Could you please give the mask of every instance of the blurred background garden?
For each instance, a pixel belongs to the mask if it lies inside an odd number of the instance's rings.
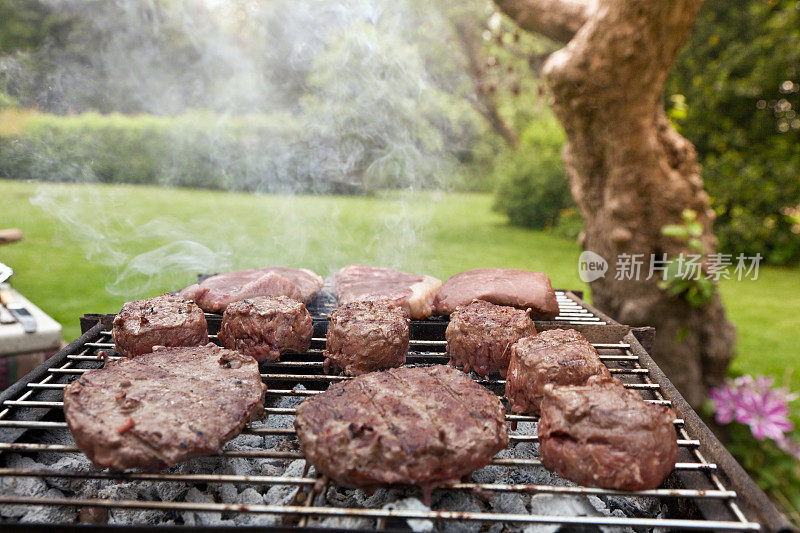
[[[201,273],[278,264],[312,268],[324,276],[350,262],[396,267],[444,278],[471,267],[500,266],[545,271],[557,287],[590,291],[577,272],[583,221],[571,195],[562,155],[566,135],[552,109],[541,67],[559,44],[520,29],[491,3],[480,1],[204,1],[0,0],[0,228],[21,227],[26,240],[0,249],[0,260],[15,269],[12,285],[61,323],[67,342],[79,335],[78,317],[84,313],[114,313],[126,301],[181,288]],[[763,257],[757,280],[722,280],[718,289],[737,334],[731,379],[745,374],[773,378],[774,387],[800,393],[800,114],[800,4],[795,0],[707,0],[668,79],[663,103],[672,126],[696,146],[721,253]],[[787,440],[754,435],[746,423],[721,424],[731,450],[775,501],[800,524],[800,470],[797,429],[786,432]],[[786,391],[775,393],[791,406],[794,425],[800,423],[799,403]],[[708,401],[704,413],[713,417],[715,403]]]

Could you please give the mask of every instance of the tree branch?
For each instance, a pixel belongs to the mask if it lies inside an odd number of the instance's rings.
[[[476,87],[476,99],[474,106],[478,112],[482,114],[496,132],[512,147],[516,147],[519,141],[519,135],[500,115],[492,98],[480,84],[483,70],[483,59],[481,48],[480,38],[476,33],[477,22],[465,14],[458,18],[454,24],[455,32],[461,43],[468,60],[470,72]]]
[[[595,0],[494,0],[496,5],[522,28],[529,31],[538,33],[555,41],[565,43],[569,41],[584,24],[595,7]]]

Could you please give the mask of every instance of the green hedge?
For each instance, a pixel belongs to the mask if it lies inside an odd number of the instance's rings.
[[[332,125],[286,114],[272,115],[223,116],[211,113],[196,113],[174,116],[134,115],[87,113],[69,116],[59,116],[12,108],[0,111],[0,178],[46,181],[146,184],[253,192],[281,192],[369,194],[381,188],[430,188],[444,185],[449,174],[438,167],[439,152],[424,149],[412,144],[396,149],[384,139],[356,133],[346,135]]]
[[[64,117],[46,114],[28,113],[22,128],[0,133],[0,177],[17,179],[165,185],[249,191],[274,191],[307,187],[308,181],[296,171],[302,167],[300,158],[287,158],[287,144],[298,135],[300,124],[285,117],[255,116],[230,118],[207,114],[196,114],[174,117],[110,115],[90,113]]]
[[[540,229],[553,226],[557,222],[562,211],[573,205],[561,156],[561,152],[565,138],[563,130],[555,118],[550,115],[546,115],[528,126],[521,136],[520,143],[516,150],[508,152],[501,157],[496,168],[498,184],[494,209],[507,215],[512,224],[527,227]]]

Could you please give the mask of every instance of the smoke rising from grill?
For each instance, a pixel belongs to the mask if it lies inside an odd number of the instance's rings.
[[[53,215],[63,227],[63,237],[83,245],[87,259],[114,267],[117,276],[106,281],[109,292],[130,297],[149,296],[156,287],[182,287],[197,273],[275,264],[311,266],[324,275],[345,263],[357,261],[414,269],[425,244],[426,222],[437,198],[434,192],[421,197],[410,192],[441,190],[456,166],[454,155],[476,136],[476,119],[464,97],[469,90],[459,51],[452,47],[441,8],[412,0],[371,2],[358,0],[253,2],[137,1],[48,0],[43,2],[62,18],[77,20],[65,35],[67,44],[52,42],[38,49],[0,59],[0,88],[18,97],[21,103],[76,121],[76,131],[92,130],[94,138],[76,139],[49,114],[36,140],[19,140],[9,158],[35,180],[84,184],[115,183],[144,176],[149,184],[176,187],[197,187],[257,194],[269,218],[253,213],[257,230],[242,231],[225,226],[225,197],[218,213],[192,213],[181,203],[189,196],[172,190],[180,216],[168,213],[150,220],[129,220],[114,209],[127,203],[130,193],[123,188],[43,185],[31,203]],[[339,246],[343,230],[354,219],[331,199],[325,212],[314,212],[304,194],[368,194],[391,200],[393,208],[369,226],[369,241],[356,246]],[[122,169],[115,149],[142,155]],[[132,140],[127,134],[135,129],[140,135]]]

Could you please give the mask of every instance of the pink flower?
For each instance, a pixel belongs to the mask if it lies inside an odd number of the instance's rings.
[[[759,441],[767,437],[776,441],[782,438],[784,433],[792,430],[793,425],[789,418],[789,410],[785,395],[768,388],[762,392],[758,392],[749,388],[743,388],[741,392],[735,411],[735,418],[737,422],[749,425],[752,433]]]
[[[711,399],[714,404],[715,416],[716,421],[720,424],[727,424],[736,419],[736,415],[743,389],[726,384],[717,388],[711,389],[709,393]]]

